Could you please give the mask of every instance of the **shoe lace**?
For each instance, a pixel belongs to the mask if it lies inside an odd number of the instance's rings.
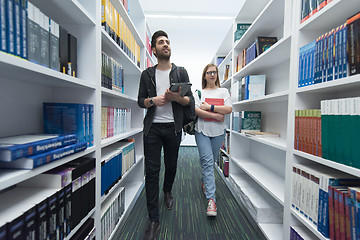
[[[208,211],[215,211],[216,209],[216,205],[214,201],[213,200],[209,200],[208,205]]]

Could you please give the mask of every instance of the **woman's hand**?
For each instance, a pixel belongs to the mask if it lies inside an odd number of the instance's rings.
[[[224,115],[219,113],[214,113],[214,119],[219,122],[223,122],[224,120]]]
[[[203,102],[200,107],[201,110],[210,111],[211,109],[211,104],[210,106],[207,102]]]

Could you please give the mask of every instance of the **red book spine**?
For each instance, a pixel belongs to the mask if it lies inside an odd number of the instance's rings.
[[[333,188],[332,186],[328,186],[328,199],[329,217],[329,235],[331,240],[334,240],[335,238],[335,217],[334,200],[334,193]]]

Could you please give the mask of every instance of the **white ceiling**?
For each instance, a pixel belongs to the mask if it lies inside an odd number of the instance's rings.
[[[171,61],[178,65],[184,66],[189,71],[190,80],[196,88],[201,87],[201,74],[204,66],[211,61],[223,40],[240,8],[242,0],[156,0],[139,0],[152,33],[160,29],[167,32],[171,42],[172,54]],[[163,17],[153,17],[161,15]]]

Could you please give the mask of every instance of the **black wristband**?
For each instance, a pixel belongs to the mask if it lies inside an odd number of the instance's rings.
[[[214,105],[211,105],[211,107],[210,111],[213,112],[214,112]]]

